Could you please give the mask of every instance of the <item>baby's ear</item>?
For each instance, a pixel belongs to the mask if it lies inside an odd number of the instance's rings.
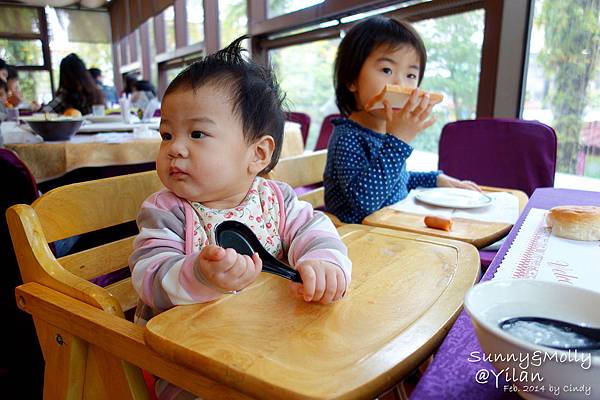
[[[356,87],[356,83],[354,82],[349,84],[348,83],[347,87],[349,91],[353,93],[356,92],[357,88]]]
[[[257,175],[263,170],[270,164],[275,147],[275,142],[272,136],[265,135],[252,145],[252,149],[253,153],[249,165],[249,172],[253,175]]]

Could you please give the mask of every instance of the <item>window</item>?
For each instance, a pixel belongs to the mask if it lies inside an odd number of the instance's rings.
[[[599,55],[600,27],[598,23],[600,12],[600,4],[596,2],[585,2],[570,0],[559,2],[544,0],[536,0],[535,5],[528,60],[525,99],[522,113],[523,119],[536,119],[553,127],[556,131],[558,138],[557,172],[564,174],[585,176],[600,179],[600,84]],[[561,177],[557,174],[557,186]]]
[[[303,9],[314,5],[319,4],[324,2],[324,0],[267,0],[268,6],[268,17],[271,18],[284,14]]]
[[[21,71],[19,73],[19,85],[25,101],[35,101],[40,104],[49,102],[52,98],[52,93],[49,73],[45,71]]]
[[[2,32],[14,34],[40,34],[38,11],[36,8],[28,7],[20,7],[4,6],[1,7],[0,18],[0,31]]]
[[[286,94],[288,111],[304,112],[311,116],[311,125],[306,145],[306,149],[313,149],[316,143],[322,122],[327,115],[340,113],[336,105],[333,84],[333,67],[339,39],[325,40],[273,50],[269,52],[272,65],[281,88]]]
[[[193,44],[202,42],[204,39],[204,15],[203,8],[201,0],[186,0],[187,29],[188,33],[188,44]]]
[[[419,151],[433,154],[421,154],[423,165],[418,169],[437,169],[438,142],[441,130],[446,123],[462,119],[473,119],[476,115],[477,97],[479,82],[482,42],[483,44],[484,13],[482,9],[434,19],[425,20],[414,23],[415,28],[423,38],[427,52],[428,58],[424,78],[420,86],[425,90],[444,94],[444,101],[435,107],[433,113],[437,120],[435,124],[419,134],[411,144],[416,149],[415,156],[419,155]]]
[[[166,51],[173,51],[176,49],[175,26],[175,18],[174,7],[170,5],[163,13],[165,23],[166,45]]]
[[[48,22],[51,34],[50,45],[53,71],[55,82],[59,82],[60,61],[70,53],[76,53],[84,62],[87,68],[94,67],[101,69],[105,78],[104,84],[113,86],[113,78],[112,49],[108,35],[104,36],[90,33],[85,29],[91,29],[109,33],[110,25],[108,17],[105,13],[78,11],[74,15],[72,10],[58,10],[48,7]]]
[[[246,0],[219,0],[220,39],[220,47],[222,48],[226,46],[238,37],[247,33],[247,4]]]
[[[42,44],[41,40],[23,40],[1,39],[0,37],[0,58],[4,59],[9,64],[19,66],[30,65],[39,66],[43,66],[44,62],[42,48]]]
[[[19,74],[19,84],[26,103],[34,101],[40,103],[52,99],[52,86],[50,70],[50,59],[44,58],[43,41],[47,39],[47,31],[42,31],[39,17],[45,15],[43,8],[19,7],[0,5],[0,57],[8,63],[17,67]]]

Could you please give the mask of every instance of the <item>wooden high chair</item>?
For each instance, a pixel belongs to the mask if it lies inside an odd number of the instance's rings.
[[[298,193],[298,199],[309,202],[316,209],[324,206],[323,172],[325,168],[327,157],[327,150],[321,150],[279,160],[275,168],[269,173],[269,178],[285,182],[294,188]],[[332,214],[324,212],[332,221],[337,228],[344,224],[337,217]]]
[[[288,283],[272,275],[262,274],[255,283],[236,295],[225,296],[216,302],[174,307],[151,319],[145,328],[124,319],[124,312],[132,308],[137,299],[129,278],[102,288],[87,281],[126,266],[133,238],[123,239],[57,259],[47,243],[134,220],[144,198],[162,187],[154,171],[75,184],[58,188],[40,197],[32,206],[16,205],[7,210],[7,219],[24,283],[15,290],[18,306],[33,316],[45,363],[44,399],[149,399],[151,394],[144,383],[142,369],[201,397],[209,399],[242,399],[271,397],[281,399],[373,398],[392,387],[431,354],[440,342],[459,312],[465,292],[477,279],[479,261],[475,247],[465,243],[379,228],[346,224],[338,229],[353,262],[353,282],[344,300],[330,306],[306,303],[289,295]],[[219,326],[219,335],[206,334],[213,326]],[[243,336],[235,324],[247,326]],[[294,315],[281,325],[282,316]]]
[[[138,296],[128,278],[102,288],[88,280],[126,267],[132,248],[133,236],[56,259],[48,244],[55,241],[135,220],[144,198],[163,187],[155,171],[141,173],[85,182],[61,187],[46,193],[30,206],[22,204],[11,207],[7,212],[7,219],[24,284],[16,289],[19,308],[33,315],[38,338],[41,345],[45,361],[44,399],[150,399],[141,371],[136,365],[173,382],[187,374],[187,390],[210,393],[217,388],[222,397],[241,397],[235,392],[210,381],[204,377],[161,359],[144,344],[143,328],[124,319],[124,312],[135,308]]]

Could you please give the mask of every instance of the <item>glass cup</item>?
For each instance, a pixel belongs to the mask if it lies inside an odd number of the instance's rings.
[[[95,116],[105,116],[105,106],[103,105],[93,105],[92,108],[92,114]]]
[[[6,120],[8,121],[12,121],[17,122],[19,118],[19,109],[15,108],[7,108],[6,111]]]

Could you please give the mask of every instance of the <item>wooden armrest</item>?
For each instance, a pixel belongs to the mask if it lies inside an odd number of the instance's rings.
[[[134,324],[122,318],[112,315],[92,306],[37,283],[33,282],[16,287],[17,303],[22,310],[30,314],[36,318],[47,322],[51,325],[69,332],[87,342],[98,347],[120,359],[124,360],[191,392],[206,398],[225,399],[248,399],[248,397],[230,388],[209,379],[185,367],[166,360],[145,344],[144,337],[145,328]],[[39,338],[44,341],[48,338]]]

